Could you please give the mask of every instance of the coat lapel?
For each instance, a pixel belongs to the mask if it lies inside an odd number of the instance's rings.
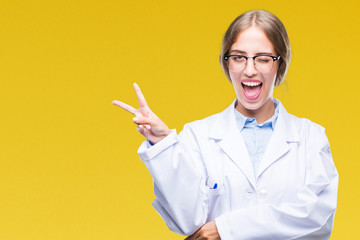
[[[272,136],[269,142],[266,150],[263,157],[259,168],[256,177],[257,178],[268,168],[275,162],[280,159],[289,152],[290,148],[289,143],[291,142],[295,142],[299,141],[298,132],[297,134],[295,123],[289,118],[293,117],[287,113],[285,109],[279,101],[279,114],[277,122]]]
[[[255,177],[253,166],[247,150],[247,148],[240,132],[237,126],[234,109],[235,100],[227,109],[215,116],[214,121],[209,133],[209,137],[215,139],[219,146],[225,153],[245,175],[252,186],[256,187],[256,179],[268,168],[275,162],[287,154],[290,150],[289,144],[292,142],[298,142],[299,138],[296,126],[292,115],[288,114],[279,100],[279,114],[275,128],[272,136],[265,152],[257,174]]]
[[[232,105],[231,105],[214,119],[214,123],[211,129],[209,134],[210,138],[214,138],[220,147],[224,152],[235,164],[244,174],[247,178],[250,183],[255,187],[256,186],[254,172],[252,163],[248,153],[247,148],[239,130],[237,126],[236,120],[234,112],[234,108],[235,100]]]

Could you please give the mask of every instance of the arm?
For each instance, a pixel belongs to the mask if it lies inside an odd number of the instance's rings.
[[[153,178],[154,184],[154,191],[156,198],[153,205],[166,223],[170,230],[183,235],[191,235],[204,224],[207,218],[208,207],[207,202],[207,194],[208,188],[205,184],[205,176],[198,164],[200,156],[193,148],[196,144],[191,141],[190,132],[186,125],[179,136],[174,131],[160,142],[148,149],[146,141],[141,145],[138,151],[139,156],[144,162]]]
[[[332,159],[328,141],[323,129],[316,128],[309,135],[309,145],[307,148],[307,160],[306,181],[304,187],[298,191],[295,202],[288,202],[276,205],[262,204],[250,209],[240,209],[218,217],[215,221],[222,240],[233,239],[274,239],[278,240],[301,239],[328,239],[331,233],[336,206],[338,181],[338,175]]]
[[[154,190],[156,197],[153,205],[171,230],[180,234],[189,235],[193,233],[205,223],[207,214],[207,193],[208,189],[205,185],[204,175],[196,165],[200,157],[192,147],[196,145],[190,131],[185,130],[178,136],[175,131],[171,132],[167,126],[150,110],[140,89],[137,84],[133,84],[139,102],[140,108],[136,109],[122,102],[116,100],[112,103],[135,115],[134,122],[137,126],[138,131],[148,139],[140,147],[138,153],[153,177],[154,183]],[[155,144],[151,148],[149,142]]]

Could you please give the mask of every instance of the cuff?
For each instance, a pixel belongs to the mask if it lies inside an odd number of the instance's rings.
[[[170,134],[163,139],[159,142],[151,146],[150,142],[147,140],[142,143],[138,150],[138,154],[143,161],[146,161],[151,159],[169,147],[178,142],[178,138],[177,133],[175,129],[173,129]]]
[[[224,240],[231,240],[232,238],[229,231],[228,224],[226,222],[225,215],[221,215],[215,219],[215,223],[219,234],[221,239]]]

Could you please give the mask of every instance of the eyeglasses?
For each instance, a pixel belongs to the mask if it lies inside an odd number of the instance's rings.
[[[273,67],[275,61],[279,60],[280,56],[274,57],[276,56],[266,55],[258,55],[253,57],[249,57],[242,55],[226,55],[225,57],[224,55],[224,60],[228,62],[229,67],[229,71],[234,72],[242,72],[246,68],[247,64],[249,58],[253,59],[254,65],[257,71],[263,73],[267,73],[271,71]]]

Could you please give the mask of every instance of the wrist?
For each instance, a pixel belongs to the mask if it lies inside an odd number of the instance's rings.
[[[161,134],[162,135],[157,136],[154,138],[148,139],[149,142],[151,146],[152,146],[163,140],[165,138],[170,135],[171,131],[169,128],[168,129]]]

